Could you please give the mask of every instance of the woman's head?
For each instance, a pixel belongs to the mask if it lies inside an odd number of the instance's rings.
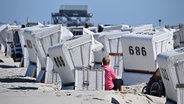
[[[103,65],[109,65],[110,63],[110,57],[108,56],[104,56],[106,57],[103,57],[102,61]]]

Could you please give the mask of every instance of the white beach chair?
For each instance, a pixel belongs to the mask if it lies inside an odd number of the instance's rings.
[[[165,86],[166,92],[166,97],[171,100],[178,103],[178,104],[182,104],[183,102],[183,87],[181,86],[184,82],[183,77],[184,73],[183,69],[184,65],[184,60],[183,62],[184,56],[184,48],[179,48],[174,50],[173,50],[166,52],[165,52],[158,54],[157,59],[159,67],[163,81]]]
[[[124,35],[121,37],[123,53],[124,64],[125,72],[123,73],[123,77],[124,83],[129,85],[132,84],[147,82],[149,81],[149,79],[156,70],[158,67],[156,60],[156,56],[160,53],[174,49],[173,48],[173,34],[169,32],[168,31],[168,30],[164,28],[160,28],[158,29],[154,29],[150,30],[150,29],[142,31],[136,32],[135,33],[133,32],[129,35]]]
[[[103,90],[104,88],[104,77],[102,72],[101,75],[101,76],[98,81],[102,80],[103,83],[99,82],[98,83],[99,86],[103,86],[101,87],[94,87],[98,84],[92,83],[97,81],[95,80],[97,79],[91,77],[98,74],[99,73],[92,73],[96,71],[94,70],[93,72],[92,69],[94,69],[89,67],[93,67],[94,62],[93,64],[94,59],[93,52],[95,49],[95,41],[93,37],[93,35],[82,35],[80,36],[69,40],[56,45],[49,48],[49,55],[51,58],[54,64],[55,68],[59,73],[60,77],[61,78],[63,87],[70,86],[75,86],[75,89],[78,90],[92,90],[99,89]],[[87,75],[89,80],[84,79],[82,79],[86,77],[81,77]],[[97,46],[100,43],[96,43]],[[86,72],[89,72],[89,74],[87,74]],[[84,69],[88,69],[88,71],[86,70]],[[83,73],[84,70],[85,72],[85,73]]]
[[[120,30],[115,31],[115,30],[113,31],[103,32],[94,34],[94,38],[98,41],[104,45],[103,49],[94,53],[94,59],[95,63],[100,64],[101,64],[102,60],[103,57],[109,55],[111,60],[110,65],[114,70],[114,71],[117,76],[117,77],[122,78],[123,68],[124,68],[123,65],[123,55],[122,50],[121,37],[126,34],[127,34],[131,33],[129,31],[123,32]]]
[[[71,32],[64,27],[63,27],[60,25],[48,25],[46,26],[36,26],[25,29],[23,34],[26,42],[26,45],[28,49],[30,63],[27,70],[26,75],[30,76],[29,74],[31,70],[31,76],[33,76],[35,72],[36,73],[36,77],[38,82],[53,83],[54,81],[58,82],[57,81],[53,79],[57,79],[59,80],[59,78],[54,78],[55,74],[56,74],[57,77],[57,72],[55,71],[53,71],[53,66],[52,61],[49,61],[50,59],[48,55],[48,49],[49,47],[61,42],[72,37],[73,36]],[[36,70],[35,67],[36,64],[40,68]],[[31,66],[34,66],[34,68],[31,68]],[[40,66],[39,64],[40,62]]]
[[[178,30],[173,33],[174,47],[175,48],[179,48],[184,46],[184,28],[182,28]]]

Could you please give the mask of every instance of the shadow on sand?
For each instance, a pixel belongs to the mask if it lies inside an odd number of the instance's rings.
[[[4,65],[0,65],[0,68],[16,68],[16,66]]]
[[[12,83],[19,82],[17,83],[23,82],[24,84],[24,82],[28,83],[37,82],[33,79],[27,79],[23,76],[15,76],[19,78],[0,78],[0,82],[5,83]],[[39,88],[35,87],[26,87],[21,86],[17,87],[9,88],[7,89],[16,90],[36,90]]]
[[[33,79],[26,79],[22,77],[23,78],[19,77],[21,78],[0,78],[0,82],[8,83],[19,82],[37,82]]]
[[[9,88],[7,89],[16,90],[38,90],[38,88],[36,87],[15,87],[13,88]]]
[[[4,61],[0,59],[0,63],[4,63]]]

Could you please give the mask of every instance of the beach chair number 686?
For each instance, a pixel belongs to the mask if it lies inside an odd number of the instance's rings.
[[[133,47],[134,46],[129,46],[129,51],[130,55],[135,55],[133,54],[139,55],[146,56],[147,52],[146,53],[146,48],[145,47],[141,47],[141,48],[137,46]]]

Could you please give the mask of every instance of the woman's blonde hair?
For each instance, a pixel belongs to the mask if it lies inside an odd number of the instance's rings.
[[[109,65],[110,63],[110,57],[108,56],[104,56],[102,60],[103,65]]]

